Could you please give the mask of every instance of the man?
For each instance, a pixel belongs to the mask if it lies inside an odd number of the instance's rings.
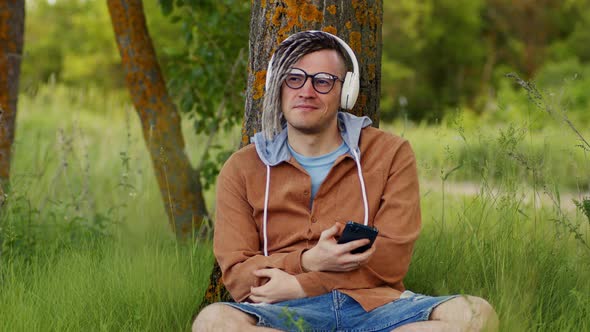
[[[338,110],[352,108],[358,92],[358,65],[352,51],[343,41],[325,32],[307,31],[294,34],[279,45],[269,66],[263,114],[263,131],[255,135],[252,144],[235,153],[225,164],[218,178],[214,251],[223,273],[223,281],[236,303],[217,303],[204,308],[193,324],[193,331],[296,330],[347,331],[451,331],[495,329],[497,319],[491,306],[484,299],[468,296],[429,297],[406,291],[402,282],[410,263],[413,247],[420,230],[419,190],[415,158],[408,142],[401,138],[370,127],[371,121]],[[380,232],[373,246],[364,252],[354,254],[350,251],[369,243],[366,238],[338,245],[337,240],[348,220],[376,227]],[[346,73],[346,53],[356,69],[353,73]]]

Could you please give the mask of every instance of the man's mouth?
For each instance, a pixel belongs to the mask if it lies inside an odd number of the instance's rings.
[[[297,109],[308,110],[313,110],[318,108],[317,106],[306,104],[298,104],[300,105],[296,105],[293,107]]]

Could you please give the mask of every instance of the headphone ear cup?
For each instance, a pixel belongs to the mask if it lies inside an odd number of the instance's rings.
[[[359,78],[355,73],[351,72],[347,72],[342,86],[341,99],[341,108],[347,110],[351,110],[354,106],[358,97],[360,83]]]

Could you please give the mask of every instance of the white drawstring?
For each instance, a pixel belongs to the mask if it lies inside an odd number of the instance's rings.
[[[357,149],[353,149],[350,151],[352,151],[355,161],[357,165],[357,169],[360,182],[364,206],[364,225],[368,227],[368,203],[365,186],[361,168],[359,152],[358,153]]]
[[[265,196],[264,207],[263,220],[264,252],[264,256],[268,256],[268,248],[267,227],[267,221],[268,201],[269,197],[270,175],[270,166],[266,165],[267,172],[266,181]]]

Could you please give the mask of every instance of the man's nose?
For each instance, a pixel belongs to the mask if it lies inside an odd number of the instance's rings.
[[[313,86],[313,79],[310,77],[308,77],[308,78],[302,87],[299,89],[301,97],[302,96],[308,97],[311,96],[315,96],[316,91],[315,90]]]

